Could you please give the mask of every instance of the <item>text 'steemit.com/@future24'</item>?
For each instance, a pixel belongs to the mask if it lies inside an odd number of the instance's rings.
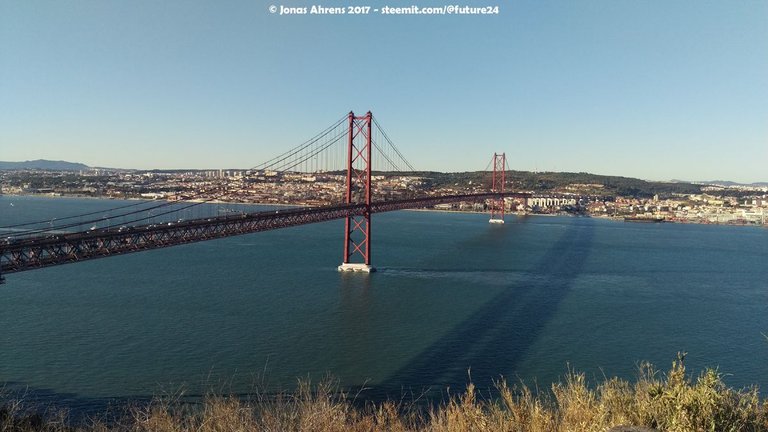
[[[268,7],[269,13],[281,16],[297,16],[304,15],[323,16],[356,15],[400,16],[407,15],[500,15],[500,9],[498,5],[473,6],[456,4],[439,6],[423,7],[415,5],[394,7],[386,5],[377,7],[361,5],[355,5],[328,7],[320,5],[292,6],[273,4]]]

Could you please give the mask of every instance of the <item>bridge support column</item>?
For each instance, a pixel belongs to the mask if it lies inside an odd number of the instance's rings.
[[[348,216],[345,220],[345,237],[343,263],[338,267],[338,271],[356,271],[369,273],[376,270],[371,264],[371,215],[370,210],[372,194],[371,185],[371,162],[372,146],[371,142],[372,126],[372,115],[370,111],[365,116],[356,117],[353,112],[349,112],[348,153],[345,203],[350,204],[365,204],[365,213],[360,216]]]
[[[494,153],[493,163],[492,192],[502,194],[504,193],[506,164],[505,153],[499,154]],[[503,195],[498,195],[500,196],[491,199],[491,216],[489,222],[497,224],[504,224],[505,204]]]

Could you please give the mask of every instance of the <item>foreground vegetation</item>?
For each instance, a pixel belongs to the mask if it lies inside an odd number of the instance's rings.
[[[210,432],[231,431],[432,431],[436,432],[469,431],[597,431],[620,430],[647,431],[768,431],[768,401],[761,401],[756,388],[738,391],[726,387],[715,370],[707,370],[694,380],[686,374],[682,355],[666,374],[659,373],[649,365],[641,366],[638,379],[633,383],[615,378],[606,380],[593,387],[589,386],[583,374],[569,373],[563,382],[552,385],[551,392],[536,393],[524,385],[510,386],[502,380],[497,385],[498,395],[492,399],[480,398],[471,383],[465,391],[437,407],[425,409],[403,403],[386,402],[358,408],[350,397],[326,382],[315,386],[303,383],[292,393],[246,401],[231,397],[211,396],[197,407],[159,400],[145,407],[130,409],[123,418],[107,423],[93,420],[82,426],[72,426],[63,414],[42,417],[23,413],[18,404],[8,403],[0,411],[0,431],[88,431],[165,432],[188,431]],[[615,428],[629,425],[636,428]]]

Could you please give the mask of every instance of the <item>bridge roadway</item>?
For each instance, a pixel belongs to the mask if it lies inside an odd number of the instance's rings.
[[[94,259],[226,237],[320,222],[352,216],[364,216],[367,210],[365,204],[341,205],[256,212],[158,224],[151,224],[122,228],[104,229],[68,234],[56,234],[42,237],[20,240],[10,244],[0,245],[0,284],[5,274]],[[528,198],[531,194],[514,192],[438,196],[376,202],[371,203],[370,214],[399,210],[428,207],[444,203],[480,201],[493,198],[506,197]]]

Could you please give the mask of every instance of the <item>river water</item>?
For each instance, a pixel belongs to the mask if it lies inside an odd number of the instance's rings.
[[[488,224],[488,215],[403,211],[373,215],[373,261],[379,271],[371,275],[337,273],[343,246],[343,221],[334,221],[6,275],[6,285],[0,285],[0,382],[8,388],[77,408],[95,406],[104,401],[140,398],[181,391],[196,395],[210,390],[241,394],[259,389],[291,389],[299,377],[317,380],[329,374],[364,399],[400,398],[464,388],[469,376],[482,390],[501,376],[546,388],[572,368],[586,373],[590,381],[616,375],[632,380],[642,360],[666,370],[678,351],[687,351],[686,364],[694,374],[706,367],[717,367],[731,387],[768,384],[768,297],[768,228],[664,224],[641,224],[572,217],[508,217],[506,225]],[[0,196],[0,226],[31,219],[64,216],[120,206],[120,201]]]

